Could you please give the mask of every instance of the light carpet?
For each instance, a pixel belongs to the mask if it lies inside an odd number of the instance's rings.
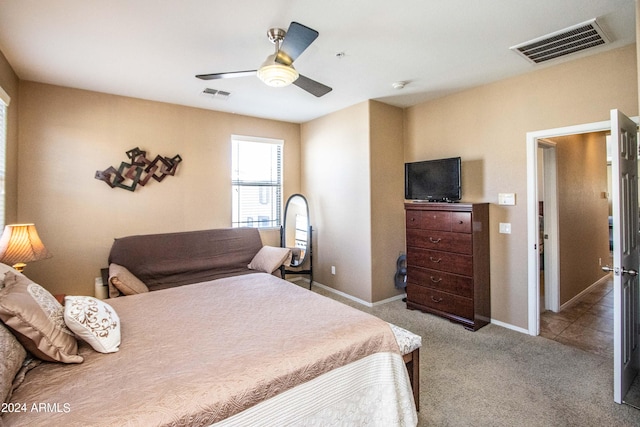
[[[370,308],[315,286],[313,291],[370,313],[422,336],[422,347],[420,351],[420,401],[419,426],[640,426],[640,410],[627,405],[619,405],[613,402],[613,363],[610,359],[582,351],[542,337],[534,337],[491,324],[475,332],[468,331],[459,325],[433,315],[407,309],[401,299]]]

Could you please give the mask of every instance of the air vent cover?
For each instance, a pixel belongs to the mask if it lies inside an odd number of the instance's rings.
[[[202,92],[201,94],[205,96],[226,100],[230,95],[230,92],[223,91],[210,88],[205,88]]]
[[[599,26],[595,18],[573,26],[535,39],[509,48],[531,62],[537,64],[554,59],[597,46],[610,43],[610,40]]]

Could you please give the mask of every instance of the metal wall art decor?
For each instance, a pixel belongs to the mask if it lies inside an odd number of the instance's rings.
[[[147,152],[136,147],[126,152],[129,162],[122,162],[118,168],[111,166],[103,171],[97,170],[94,178],[103,181],[112,188],[116,187],[125,189],[130,191],[134,191],[138,185],[145,186],[151,178],[160,183],[166,176],[175,175],[178,165],[182,160],[181,156],[177,154],[171,158],[158,155],[152,160],[147,159]]]

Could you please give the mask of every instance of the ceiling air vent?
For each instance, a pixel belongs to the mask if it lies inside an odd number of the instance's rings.
[[[213,98],[226,100],[230,95],[230,92],[223,91],[210,88],[206,88],[200,93],[204,96],[211,97]]]
[[[529,61],[536,64],[554,59],[597,46],[610,43],[609,39],[597,23],[595,18],[590,20],[555,32],[509,48],[519,54]]]

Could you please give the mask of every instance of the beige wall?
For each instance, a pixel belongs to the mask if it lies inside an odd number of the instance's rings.
[[[372,264],[372,303],[396,296],[401,292],[394,288],[394,277],[396,270],[396,261],[399,255],[405,252],[404,205],[404,169],[403,128],[403,110],[380,102],[370,101],[370,168]]]
[[[492,317],[497,320],[527,329],[528,296],[527,275],[527,213],[526,132],[608,120],[610,108],[619,108],[629,116],[638,115],[638,93],[636,65],[636,47],[632,45],[626,47],[538,70],[521,76],[482,86],[406,109],[405,118],[405,162],[432,158],[461,156],[463,160],[463,200],[471,202],[482,201],[491,203],[491,261]],[[499,192],[516,193],[516,206],[497,206]],[[512,223],[512,234],[500,234],[497,227],[500,222]]]
[[[309,198],[312,222],[317,240],[314,252],[314,280],[372,304],[402,293],[393,287],[397,256],[404,251],[403,168],[403,110],[375,101],[368,101],[302,125],[303,165],[302,186]],[[336,266],[336,275],[331,274],[331,266]]]
[[[364,102],[301,125],[302,155],[302,183],[303,193],[308,198],[310,213],[310,222],[314,229],[314,280],[365,301],[372,301],[371,264],[372,260],[371,245],[371,216],[369,146],[369,102]],[[331,266],[335,266],[336,275],[331,274]]]
[[[5,188],[5,224],[17,222],[17,193],[18,189],[17,176],[18,134],[19,79],[2,53],[0,51],[0,86],[11,98],[7,113],[7,133],[6,156],[6,164],[5,175],[6,179]]]
[[[229,227],[231,219],[230,166],[231,157],[230,138],[232,134],[284,139],[284,197],[300,191],[300,142],[299,125],[66,88],[28,82],[20,82],[20,138],[18,220],[22,222],[34,222],[53,258],[29,264],[26,271],[29,276],[55,293],[93,294],[93,280],[107,263],[107,256],[113,238],[127,235]],[[137,146],[153,156],[181,154],[183,160],[176,175],[159,183],[152,180],[148,185],[133,192],[110,187],[93,177],[95,172],[127,160],[125,151]],[[278,232],[262,234],[266,244],[279,244]]]
[[[607,193],[607,171],[606,132],[593,133],[552,138],[556,144],[558,191],[559,249],[560,273],[560,305],[566,303],[607,274],[600,267],[609,263],[609,240],[608,225],[609,199],[602,195]]]

